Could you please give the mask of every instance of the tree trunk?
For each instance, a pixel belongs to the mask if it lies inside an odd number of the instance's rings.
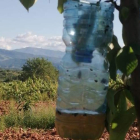
[[[120,20],[123,26],[123,38],[125,45],[125,46],[129,46],[132,43],[134,43],[140,46],[140,13],[139,9],[138,0],[121,0],[120,9]],[[140,55],[137,55],[138,62],[138,66],[137,67],[131,75],[132,79],[132,85],[131,87],[132,93],[134,97],[135,104],[137,115],[139,126],[139,133],[140,131]],[[121,13],[123,7],[128,7],[130,10],[128,18],[125,20],[122,18]]]

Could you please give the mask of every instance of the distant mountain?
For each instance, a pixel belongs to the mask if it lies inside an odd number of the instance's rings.
[[[2,61],[6,59],[8,60],[11,59],[26,59],[35,57],[35,55],[33,55],[25,53],[19,52],[8,50],[0,49],[0,61]]]
[[[41,55],[51,57],[56,57],[54,58],[58,57],[56,58],[62,58],[64,54],[64,52],[60,51],[51,50],[39,48],[29,47],[25,47],[27,48],[16,49],[13,51],[19,52],[31,54],[36,55]]]
[[[0,68],[9,69],[21,69],[23,65],[24,63],[25,65],[26,59],[8,59],[10,60],[0,61]]]
[[[52,55],[41,55],[41,51],[42,53],[43,54],[43,49],[45,53],[46,52],[48,51],[44,49],[35,48],[35,51],[34,48],[27,48],[27,49],[26,51],[26,47],[25,50],[24,48],[22,53],[22,49],[14,50],[9,51],[9,50],[0,49],[0,68],[15,69],[21,69],[21,68],[26,61],[27,59],[32,58],[41,57],[39,58],[43,57],[49,61],[52,62],[53,66],[54,65],[57,69],[59,65],[59,63],[64,54],[63,52],[59,52],[58,50],[58,54],[57,56],[57,52],[56,50],[53,54],[53,51],[48,50]],[[35,53],[33,54],[34,53],[29,53],[30,51],[33,52]],[[25,52],[29,49],[28,53],[27,52]]]

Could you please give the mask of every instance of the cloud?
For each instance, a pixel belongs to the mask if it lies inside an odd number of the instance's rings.
[[[3,49],[11,50],[16,49],[28,47],[32,47],[48,49],[54,50],[58,50],[63,51],[65,50],[65,46],[62,40],[62,37],[60,36],[55,36],[48,38],[46,38],[43,36],[36,35],[30,32],[24,34],[20,34],[13,38],[14,39],[8,38],[0,37],[0,48]]]

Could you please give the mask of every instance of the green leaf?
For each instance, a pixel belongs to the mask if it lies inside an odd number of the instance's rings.
[[[134,105],[134,99],[130,91],[126,89],[125,90],[125,95],[128,100]]]
[[[20,1],[24,7],[25,7],[28,11],[30,7],[34,5],[37,0],[20,0]]]
[[[125,94],[125,90],[123,90],[120,92],[120,96],[118,105],[117,109],[119,113],[120,111],[120,113],[126,111],[127,109],[127,104]]]
[[[110,128],[114,129],[119,125],[116,123],[112,123],[112,127]]]
[[[130,44],[130,45],[134,51],[136,53],[134,54],[140,55],[140,45],[136,44],[137,43],[134,43]]]
[[[63,13],[64,9],[63,8],[63,4],[68,0],[58,0],[58,7],[57,8],[60,13]]]
[[[112,121],[110,129],[110,140],[124,140],[125,138],[125,136],[129,128],[136,118],[135,108],[133,107],[124,112],[122,112],[118,114],[116,114],[116,115]]]
[[[116,62],[118,69],[128,76],[129,75],[133,72],[138,65],[138,61],[132,48],[130,47],[126,47],[128,46],[124,47],[118,52],[116,59]]]
[[[115,82],[116,80],[116,76],[117,70],[115,58],[118,52],[121,48],[118,42],[118,40],[116,36],[114,34],[113,37],[112,41],[113,47],[109,52],[107,55],[107,60],[108,60],[110,64],[109,69],[110,74],[110,78],[114,80]]]
[[[110,62],[109,71],[111,80],[112,78],[115,82],[116,81],[117,71],[116,62],[115,64],[115,59],[114,59]]]
[[[108,106],[112,114],[115,114],[116,110],[116,107],[114,102],[114,98],[116,91],[113,89],[108,89],[107,96],[107,100]]]
[[[120,49],[114,48],[112,50],[111,49],[107,55],[107,60],[110,62],[114,61],[112,60],[115,59],[116,56]]]
[[[114,35],[113,34],[112,42],[113,48],[111,49],[110,50],[108,54],[107,55],[107,59],[110,63],[112,60],[113,59],[114,59],[118,52],[121,48],[119,44],[118,45],[118,40],[116,36]]]
[[[121,49],[120,45],[119,45],[117,37],[114,35],[113,36],[112,42],[114,46],[114,48],[119,49]]]
[[[121,15],[125,21],[129,16],[130,10],[130,9],[126,7],[123,7],[121,10]]]

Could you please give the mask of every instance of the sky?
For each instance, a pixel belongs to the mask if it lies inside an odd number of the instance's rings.
[[[62,38],[63,22],[63,14],[60,14],[57,10],[57,0],[38,0],[34,6],[30,8],[29,12],[23,7],[19,1],[20,0],[1,0],[0,3],[0,48],[3,49],[11,50],[16,49],[27,47],[38,47],[48,49],[65,51],[65,46],[61,38]],[[114,28],[114,33],[118,38],[120,45],[123,46],[122,35],[121,36],[122,27],[120,22],[119,21],[118,17],[118,13],[119,12],[115,11]]]

